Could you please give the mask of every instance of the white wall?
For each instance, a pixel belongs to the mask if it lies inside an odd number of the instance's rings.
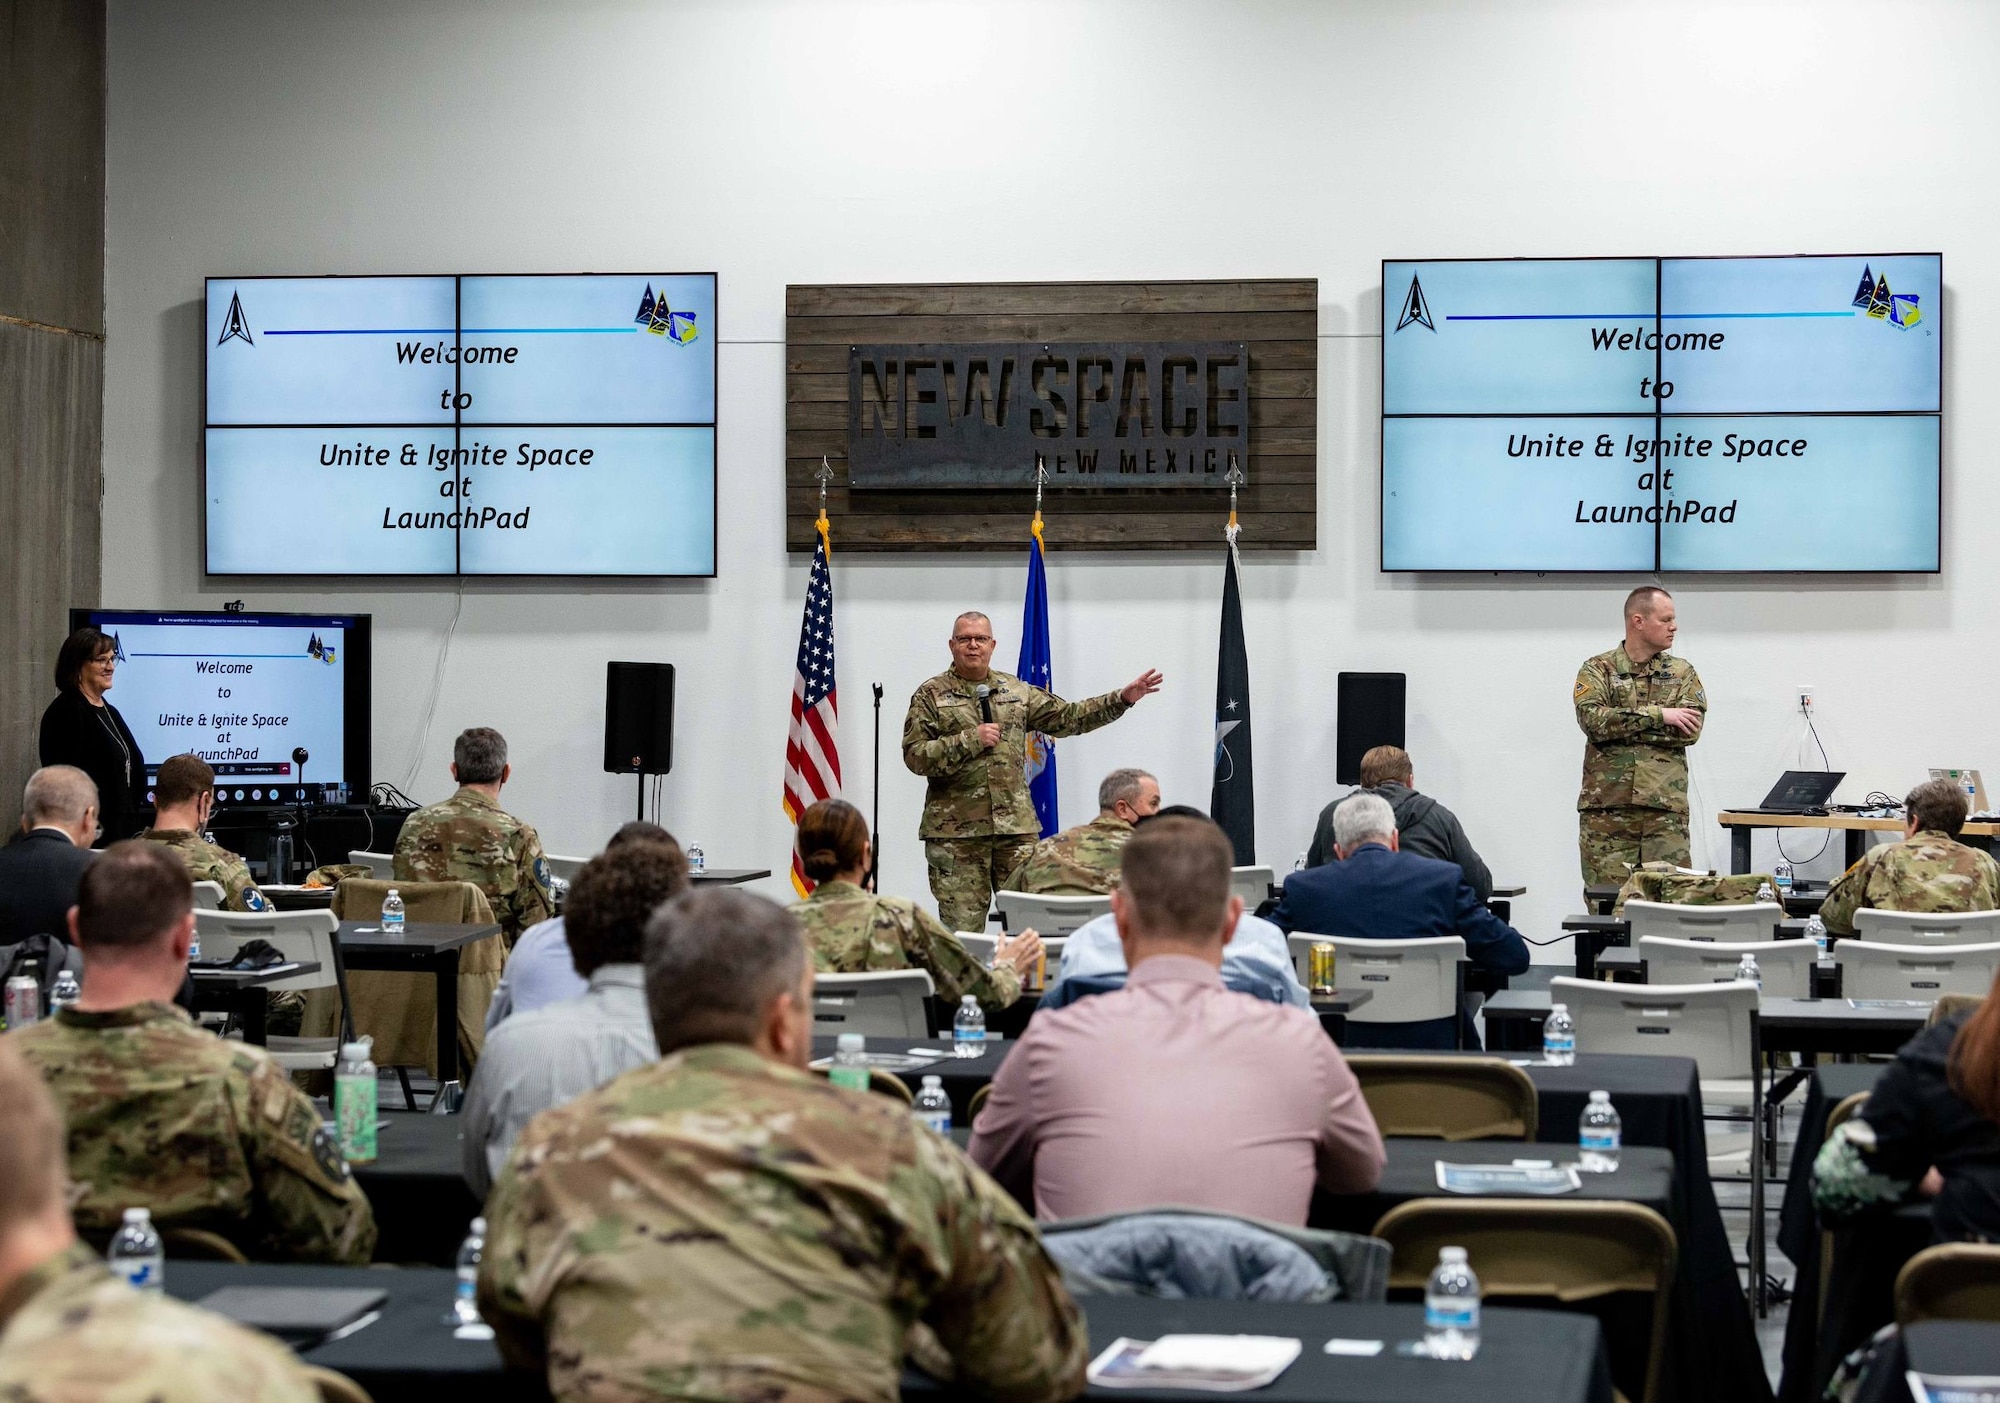
[[[1978,719],[2000,676],[1992,647],[2000,577],[1988,543],[2000,491],[1985,471],[1996,412],[1977,388],[2000,375],[1995,253],[2000,10],[1973,3],[1166,3],[992,3],[714,0],[710,3],[112,3],[103,601],[108,605],[360,609],[377,616],[376,771],[428,802],[445,792],[450,739],[463,724],[496,724],[510,736],[518,778],[507,797],[556,851],[589,852],[634,808],[634,781],[599,774],[602,664],[609,657],[675,661],[683,690],[666,822],[721,864],[784,866],[781,758],[804,567],[782,551],[783,291],[786,282],[1317,276],[1322,296],[1320,549],[1248,556],[1244,583],[1256,713],[1261,857],[1287,867],[1331,792],[1333,676],[1342,669],[1407,670],[1419,784],[1455,807],[1499,878],[1529,884],[1517,924],[1542,939],[1578,904],[1573,805],[1581,749],[1568,698],[1576,664],[1618,639],[1617,603],[1632,580],[1387,577],[1376,570],[1379,258],[1393,256],[1765,253],[1942,248],[1949,280],[1944,575],[1934,578],[1677,579],[1684,651],[1707,681],[1712,719],[1694,758],[1698,813],[1750,801],[1799,753],[1792,684],[1813,682],[1843,797],[1907,787],[1929,763],[2000,764]],[[205,274],[644,268],[721,272],[720,578],[636,585],[468,584],[434,730],[418,756],[417,717],[455,601],[452,586],[204,584],[198,515],[199,299]],[[1061,746],[1064,816],[1086,817],[1096,778],[1115,764],[1155,767],[1170,799],[1206,803],[1221,555],[1053,557],[1057,686],[1079,696],[1161,666],[1168,689],[1111,729]],[[1024,555],[887,559],[836,555],[843,749],[852,797],[869,793],[869,681],[886,686],[885,886],[922,895],[918,783],[894,749],[908,691],[941,666],[952,613],[973,604],[996,615],[1006,665],[1017,642]],[[1721,831],[1697,824],[1696,858],[1727,862]],[[1810,870],[1836,870],[1838,842]]]

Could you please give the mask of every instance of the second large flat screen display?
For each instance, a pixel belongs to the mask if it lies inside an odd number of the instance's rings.
[[[713,575],[715,571],[716,278],[713,274],[210,278],[206,286],[204,523],[207,571],[224,575]]]
[[[1755,258],[1385,261],[1383,290],[1382,567],[1387,570],[1932,572],[1939,568],[1942,271],[1937,253]]]

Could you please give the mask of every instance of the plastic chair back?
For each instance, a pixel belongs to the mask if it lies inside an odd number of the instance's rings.
[[[241,913],[196,910],[196,931],[202,942],[204,960],[230,960],[250,940],[263,939],[281,951],[287,961],[318,962],[318,971],[276,981],[263,987],[276,991],[316,989],[337,986],[340,981],[339,951],[336,936],[338,921],[329,910],[317,910]]]
[[[917,969],[852,973],[823,973],[815,975],[813,997],[814,1033],[827,1036],[854,1031],[872,1037],[923,1039],[931,1036],[925,1002],[935,991],[929,972]]]
[[[1743,954],[1751,954],[1757,962],[1764,992],[1775,997],[1809,998],[1818,949],[1816,942],[1804,940],[1768,941],[1694,941],[1648,936],[1637,941],[1637,947],[1646,965],[1647,982],[1677,985],[1732,982]]]
[[[961,945],[983,965],[990,968],[996,955],[999,936],[959,931],[953,934]]]
[[[1500,1058],[1355,1053],[1346,1057],[1381,1135],[1460,1141],[1490,1139],[1535,1140],[1538,1123],[1538,1100],[1535,1086],[1525,1071]]]
[[[1953,1243],[1930,1247],[1905,1262],[1897,1277],[1894,1290],[1896,1320],[1903,1327],[1920,1320],[1939,1319],[2000,1322],[2000,1244]]]
[[[1336,979],[1341,988],[1370,990],[1371,999],[1346,1015],[1349,1023],[1390,1024],[1456,1018],[1458,1012],[1459,966],[1466,956],[1464,939],[1454,936],[1388,940],[1322,935],[1289,935],[1288,943],[1304,983],[1306,954],[1315,943],[1330,943],[1336,946]]]
[[[388,880],[394,877],[394,860],[392,854],[359,850],[351,850],[348,855],[348,862],[353,865],[365,866],[371,869],[374,877],[379,880]]]
[[[1784,908],[1778,903],[1755,903],[1744,905],[1690,905],[1628,900],[1623,909],[1634,941],[1650,936],[1693,941],[1768,942],[1776,939],[1775,924],[1785,918]]]
[[[1242,898],[1245,912],[1254,913],[1259,905],[1270,898],[1270,889],[1275,879],[1274,870],[1268,866],[1233,866],[1231,876],[1231,893]]]
[[[1856,938],[1887,944],[1918,945],[1968,945],[2000,942],[2000,911],[1945,913],[1906,912],[1865,908],[1854,912]]]
[[[1005,890],[997,893],[996,900],[1004,929],[1011,934],[1033,929],[1046,939],[1052,936],[1067,936],[1110,909],[1110,897],[1106,895],[1044,895]]]
[[[192,884],[194,909],[214,911],[223,909],[226,895],[221,884],[213,881],[197,881]]]
[[[1566,1003],[1574,1022],[1578,1052],[1693,1057],[1703,1080],[1753,1079],[1758,1073],[1754,1053],[1754,1020],[1760,1005],[1760,992],[1752,983],[1623,985],[1559,976],[1551,981],[1551,1001]]]
[[[1848,998],[1934,1001],[1944,994],[1984,995],[1991,989],[2000,970],[2000,942],[1978,945],[1934,946],[1900,946],[1851,939],[1838,942],[1833,952],[1842,972],[1842,994]]]

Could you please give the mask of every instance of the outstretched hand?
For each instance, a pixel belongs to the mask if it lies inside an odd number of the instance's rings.
[[[1120,696],[1128,705],[1134,704],[1141,699],[1158,691],[1163,683],[1162,673],[1155,669],[1150,669],[1121,690]]]

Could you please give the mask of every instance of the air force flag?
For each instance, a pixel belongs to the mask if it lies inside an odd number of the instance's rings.
[[[1016,674],[1029,685],[1052,691],[1051,653],[1043,546],[1038,523],[1033,535],[1024,608],[1021,650]],[[1031,732],[1027,739],[1026,773],[1031,797],[1039,819],[1041,837],[1048,837],[1059,831],[1056,759],[1052,737]]]

